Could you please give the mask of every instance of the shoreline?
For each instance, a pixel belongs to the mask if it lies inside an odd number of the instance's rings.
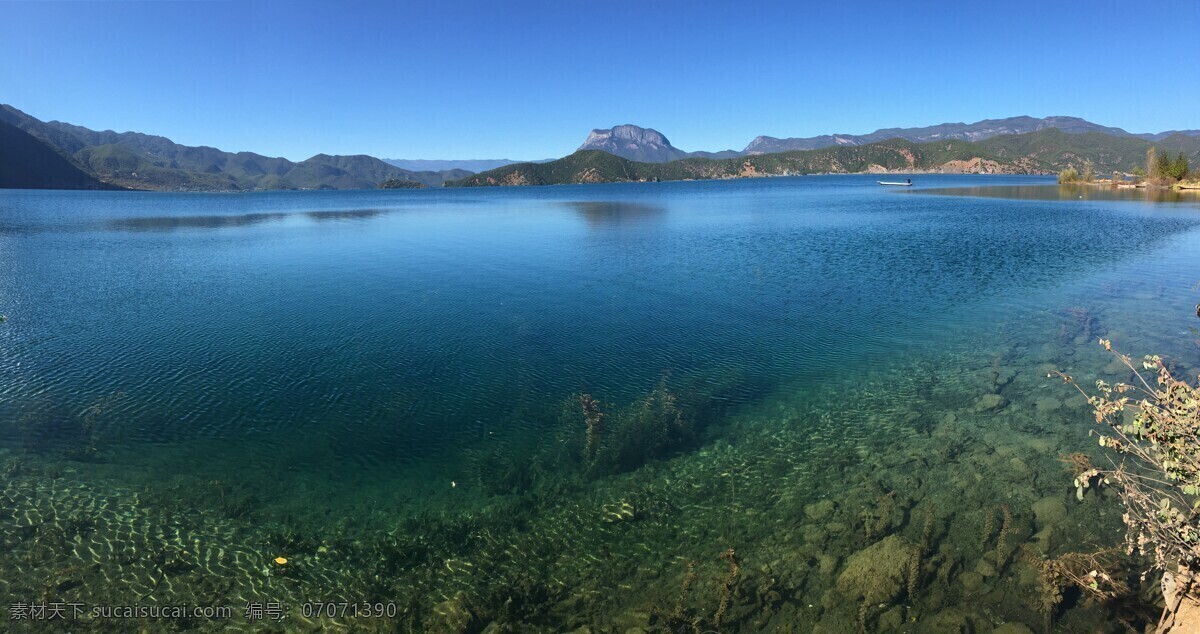
[[[1091,181],[1081,181],[1059,182],[1060,186],[1084,186],[1120,189],[1140,189],[1152,191],[1195,191],[1200,192],[1200,181],[1184,181],[1167,185],[1160,185],[1134,181],[1112,183],[1112,179],[1096,179]]]

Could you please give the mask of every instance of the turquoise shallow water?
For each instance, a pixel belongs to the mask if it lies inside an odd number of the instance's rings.
[[[1015,555],[962,555],[984,530],[983,514],[1010,507],[1030,543],[1047,530],[1030,505],[1066,491],[1057,454],[1086,446],[1087,414],[1044,377],[1046,365],[1099,374],[1107,363],[1091,342],[1104,333],[1135,354],[1161,352],[1192,368],[1195,272],[1200,261],[1200,203],[1067,197],[1042,177],[921,176],[912,191],[882,189],[869,177],[834,176],[707,182],[467,190],[260,193],[233,195],[0,191],[0,371],[0,445],[5,453],[12,578],[6,593],[112,601],[291,602],[333,597],[400,602],[402,614],[366,622],[385,629],[482,629],[491,623],[532,628],[681,628],[685,620],[728,629],[894,628],[893,603],[909,627],[957,610],[980,631],[1006,621],[1043,625]],[[892,535],[921,543],[928,508],[940,508],[929,551],[905,594],[859,592],[843,586],[855,554]],[[744,553],[725,616],[711,596],[674,610],[688,559],[725,570],[717,555],[730,546]],[[1092,525],[1058,526],[1048,553],[1073,541],[1112,542],[1121,535],[1098,501]],[[599,399],[607,416],[592,437],[578,395]],[[912,469],[912,459],[954,486],[891,478]],[[159,563],[116,565],[121,550],[158,552]],[[1102,614],[1067,605],[1050,620],[1083,623]],[[975,407],[980,394],[999,394],[1007,404],[997,410]],[[958,607],[980,604],[972,592],[994,599],[987,616]],[[995,185],[1022,186],[1018,198],[996,197]],[[989,556],[993,574],[963,579]],[[982,186],[956,197],[922,191]],[[515,570],[521,560],[541,562],[542,573]],[[93,526],[56,526],[66,515]],[[271,567],[281,553],[292,567]]]

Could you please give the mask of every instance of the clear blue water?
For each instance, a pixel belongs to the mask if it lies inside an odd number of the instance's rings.
[[[453,190],[198,194],[0,191],[0,368],[0,445],[29,486],[75,478],[94,487],[197,499],[184,504],[209,519],[228,511],[227,525],[329,533],[331,525],[361,543],[411,517],[481,515],[526,496],[529,523],[541,522],[537,504],[568,505],[670,468],[700,469],[726,446],[753,448],[753,433],[807,435],[811,444],[860,449],[861,437],[826,438],[798,412],[859,413],[859,427],[898,411],[916,412],[927,435],[950,403],[969,411],[978,389],[940,377],[919,388],[865,385],[894,371],[911,377],[916,363],[959,378],[1006,364],[1028,379],[1045,362],[1099,371],[1061,311],[1084,305],[1141,352],[1188,352],[1187,320],[1200,253],[1200,203],[1056,199],[1048,178],[921,176],[911,191],[880,188],[873,177],[831,176],[707,182]],[[642,398],[661,383],[688,395],[696,433],[642,462],[601,475],[563,474],[568,490],[547,489],[551,476],[516,475],[498,491],[478,463],[509,459],[508,476],[534,464],[553,446],[584,441],[581,417],[564,431],[564,408],[585,392],[617,408]],[[922,189],[1025,184],[1022,197],[931,195]],[[418,623],[455,594],[429,585],[428,594],[408,599]],[[832,583],[806,579],[785,604],[817,602]],[[503,621],[480,605],[492,600],[479,583],[465,587],[480,620]],[[564,617],[561,606],[511,618],[550,627]],[[590,613],[609,624],[635,600],[634,594]],[[673,597],[683,568],[661,569],[657,589]],[[229,488],[247,501],[235,510],[205,506]],[[1036,501],[1054,486],[1044,475],[1026,488]],[[259,542],[245,548],[263,557],[281,549]],[[404,594],[379,579],[381,597]],[[94,586],[86,580],[64,592],[84,593]],[[891,392],[892,400],[871,406],[873,395]],[[409,563],[403,574],[414,574],[429,562]],[[920,532],[906,521],[890,530]],[[667,545],[681,538],[655,533]]]

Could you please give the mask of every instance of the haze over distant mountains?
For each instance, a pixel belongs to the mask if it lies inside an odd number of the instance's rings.
[[[408,159],[385,159],[384,162],[399,168],[414,171],[430,171],[463,170],[473,172],[479,172],[517,163],[530,162],[537,163],[555,160],[551,158],[528,161],[505,159],[476,159],[454,160]]]

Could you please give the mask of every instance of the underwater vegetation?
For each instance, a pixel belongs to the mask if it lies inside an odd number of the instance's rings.
[[[316,499],[303,507],[277,504],[270,481],[185,473],[136,479],[115,463],[120,457],[96,436],[105,407],[74,413],[68,437],[97,449],[88,456],[25,440],[0,450],[6,473],[0,498],[0,593],[30,600],[213,604],[277,601],[293,607],[283,624],[233,621],[250,629],[461,632],[980,632],[1127,631],[1156,623],[1158,580],[1141,580],[1137,559],[1120,548],[1122,498],[1113,475],[1102,468],[1105,451],[1080,423],[1092,406],[1082,394],[1064,394],[1045,377],[1055,367],[1108,368],[1106,356],[1084,337],[1119,330],[1103,311],[1048,311],[1033,325],[1043,341],[1017,329],[988,347],[966,346],[879,367],[870,373],[782,386],[748,405],[727,408],[724,394],[749,389],[734,376],[689,380],[666,376],[631,398],[613,399],[592,389],[546,404],[545,424],[533,435],[457,448],[452,471],[412,465],[415,478],[446,481],[440,496],[370,494]],[[230,623],[181,618],[167,621],[80,621],[76,631],[225,631]],[[300,606],[317,599],[394,605],[394,616],[304,615]],[[1186,526],[1191,516],[1173,502],[1174,516],[1156,506],[1155,529]],[[1185,409],[1193,396],[1170,383],[1161,389]],[[1143,426],[1160,431],[1163,418],[1146,415]]]
[[[13,437],[18,439],[21,446],[26,452],[44,454],[56,454],[68,460],[83,461],[96,456],[98,441],[96,427],[97,420],[109,410],[125,394],[117,393],[99,399],[79,412],[72,411],[54,402],[44,401],[21,416],[13,426]]]
[[[671,388],[665,375],[652,389],[633,401],[619,406],[601,400],[588,393],[573,394],[563,400],[549,432],[552,442],[546,442],[543,434],[522,446],[467,449],[465,453],[473,481],[493,495],[520,494],[544,488],[565,491],[609,476],[634,471],[652,462],[695,449],[723,415],[721,402],[725,393],[744,389],[733,375],[709,382],[704,389],[691,387]]]
[[[652,626],[679,633],[698,632],[720,628],[730,605],[733,590],[737,584],[741,572],[736,553],[732,547],[719,554],[718,559],[726,563],[727,568],[723,576],[714,577],[711,585],[715,586],[715,592],[708,592],[715,601],[715,607],[709,615],[704,607],[689,607],[693,588],[699,578],[696,561],[688,561],[677,599],[670,611],[657,605],[650,606],[649,621]],[[764,598],[760,588],[760,604],[766,610],[783,599],[777,591],[768,590]]]
[[[638,401],[619,408],[608,407],[588,394],[582,394],[569,400],[565,417],[581,420],[584,427],[584,445],[580,455],[586,469],[593,474],[609,474],[636,469],[649,461],[684,448],[695,440],[697,429],[694,416],[682,408],[677,395],[668,390],[664,378],[656,388]],[[578,412],[571,405],[577,401],[579,405]]]

